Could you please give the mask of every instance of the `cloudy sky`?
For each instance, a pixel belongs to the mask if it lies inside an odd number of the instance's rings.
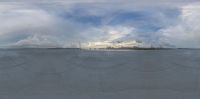
[[[0,47],[16,46],[25,47],[33,46],[42,47],[68,47],[79,42],[111,41],[120,40],[140,40],[146,43],[157,45],[169,45],[179,47],[200,48],[200,0],[128,0],[0,0]]]

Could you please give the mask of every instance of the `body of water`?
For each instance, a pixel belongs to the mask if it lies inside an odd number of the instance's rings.
[[[75,49],[2,49],[0,52],[0,99],[200,99],[200,50],[183,49],[165,50],[114,50],[95,50],[95,51]]]

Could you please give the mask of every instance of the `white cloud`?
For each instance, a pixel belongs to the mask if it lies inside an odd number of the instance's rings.
[[[2,34],[8,33],[22,29],[34,29],[42,27],[46,28],[45,27],[52,24],[54,20],[53,21],[52,17],[47,14],[43,11],[39,10],[31,10],[25,9],[21,9],[19,10],[13,10],[9,12],[1,13],[0,14],[0,21],[5,24],[2,24],[0,25],[1,33]]]
[[[9,4],[0,4],[1,5],[0,10],[0,22],[3,24],[0,24],[0,28],[1,32],[0,31],[0,36],[5,35],[11,35],[17,31],[26,30],[32,30],[40,28],[44,28],[48,27],[53,24],[55,20],[54,20],[55,18],[43,10],[34,8],[30,6],[28,7],[24,7],[19,4],[7,3]]]
[[[195,3],[197,4],[192,4],[184,6],[181,8],[182,12],[180,16],[179,17],[180,20],[179,21],[175,26],[171,26],[165,29],[162,29],[161,31],[163,38],[160,39],[165,41],[166,42],[170,42],[168,43],[173,44],[177,46],[178,47],[200,47],[200,27],[199,29],[200,23],[200,4]]]
[[[1,0],[1,2],[23,2],[38,3],[43,3],[56,2],[71,3],[128,3],[143,4],[153,4],[160,3],[158,4],[163,3],[168,3],[172,4],[176,3],[181,4],[186,3],[190,2],[188,3],[194,2],[199,0]]]
[[[58,46],[59,48],[60,44],[57,42],[61,42],[60,38],[64,42],[63,38],[66,37],[65,39],[73,34],[67,33],[65,32],[75,32],[79,30],[75,30],[73,23],[67,22],[69,21],[64,21],[60,18],[55,16],[56,15],[51,14],[45,10],[40,8],[33,5],[26,4],[22,3],[0,3],[0,14],[0,22],[3,24],[0,24],[0,45],[3,46],[8,46],[12,45],[17,46],[40,46],[38,47],[45,46],[45,47],[52,46]],[[54,38],[54,40],[51,39]]]
[[[38,47],[42,48],[49,47],[62,47],[61,45],[59,46],[59,42],[57,42],[56,38],[52,37],[53,36],[43,35],[39,35],[35,34],[31,36],[30,36],[25,39],[23,39],[17,42],[13,45],[11,46],[24,47]]]
[[[131,34],[132,38],[134,34],[135,35],[136,33],[135,28],[126,26],[103,26],[101,27],[96,27],[90,28],[83,32],[82,35],[85,36],[86,39],[90,41],[103,41],[110,42],[118,40],[125,38],[129,35],[130,36]]]

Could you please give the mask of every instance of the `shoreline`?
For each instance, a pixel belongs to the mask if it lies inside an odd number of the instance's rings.
[[[53,50],[59,50],[66,49],[70,49],[73,50],[71,49],[78,50],[180,50],[178,49],[187,50],[200,50],[200,48],[0,48],[0,50],[26,50],[24,49],[31,50],[37,49],[46,50],[44,49]]]

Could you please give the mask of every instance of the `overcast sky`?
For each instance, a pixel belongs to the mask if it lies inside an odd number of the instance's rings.
[[[177,47],[181,47],[200,48],[200,4],[199,0],[130,0],[0,0],[0,47],[11,46],[19,46],[24,47],[29,46],[48,47],[52,46],[59,47],[69,47],[72,43],[85,42],[104,41],[127,40],[140,40],[147,43],[158,45],[172,45]]]

